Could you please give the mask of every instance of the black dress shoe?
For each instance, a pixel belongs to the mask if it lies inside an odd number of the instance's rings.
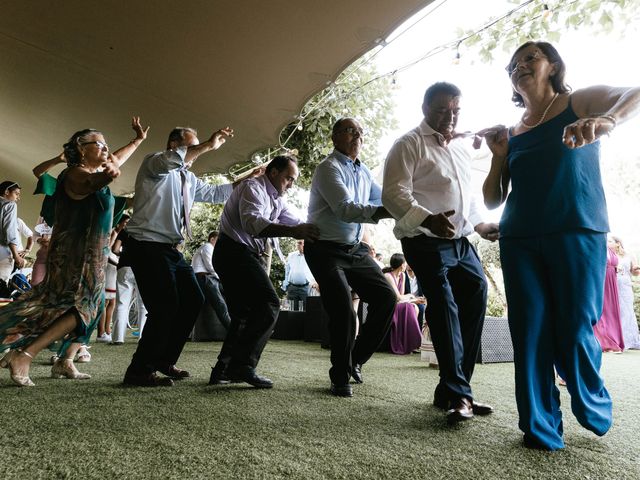
[[[177,380],[186,378],[190,377],[190,373],[188,371],[177,368],[175,365],[171,365],[171,366],[159,368],[158,371],[163,374],[173,379],[177,379]]]
[[[273,387],[273,382],[268,378],[257,375],[254,367],[247,366],[228,368],[226,374],[228,379],[235,382],[244,382],[260,389],[268,389]]]
[[[450,410],[448,410],[446,415],[447,419],[447,423],[452,424],[472,419],[474,415],[471,401],[465,397],[463,397],[458,399],[451,402],[451,406]]]
[[[171,378],[165,378],[159,377],[155,372],[148,374],[142,374],[140,375],[128,373],[125,376],[123,380],[123,384],[127,386],[151,387],[166,386],[172,386],[175,384]]]
[[[352,368],[352,370],[351,375],[356,384],[361,384],[363,383],[363,379],[361,370],[362,366],[361,364],[354,364]]]
[[[335,396],[342,397],[352,397],[353,395],[352,387],[350,384],[338,385],[332,383],[330,389],[331,394]]]
[[[443,396],[440,396],[436,395],[435,397],[434,395],[433,405],[438,408],[445,411],[449,410],[450,406],[450,401]]]
[[[209,385],[222,385],[231,383],[225,372],[224,367],[222,368],[217,365],[212,368],[209,381]]]
[[[472,408],[474,415],[488,415],[493,413],[494,412],[494,408],[490,405],[477,402],[473,401],[472,404]]]

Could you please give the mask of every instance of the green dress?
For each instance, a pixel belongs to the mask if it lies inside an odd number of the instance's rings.
[[[46,276],[42,282],[10,304],[0,309],[0,342],[4,347],[15,348],[29,345],[61,316],[72,311],[78,319],[78,327],[65,338],[65,348],[71,341],[86,343],[96,324],[103,307],[105,283],[105,271],[109,250],[109,243],[115,200],[107,186],[81,200],[74,200],[67,195],[63,187],[68,168],[58,176],[55,198],[55,225],[50,242]]]

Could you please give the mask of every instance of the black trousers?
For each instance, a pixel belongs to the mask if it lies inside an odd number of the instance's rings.
[[[231,321],[225,299],[222,290],[221,282],[213,275],[207,274],[196,274],[197,281],[206,300],[215,312],[220,322],[227,331],[229,329]]]
[[[123,250],[123,256],[132,269],[144,303],[148,311],[147,322],[128,370],[132,374],[145,374],[176,363],[193,328],[195,321],[204,302],[204,297],[190,265],[186,263],[181,253],[169,244],[153,242],[141,242],[129,237]]]
[[[396,303],[395,293],[378,266],[369,255],[367,247],[361,243],[351,247],[325,241],[317,241],[305,243],[305,257],[309,267],[319,285],[324,308],[328,315],[331,347],[331,368],[329,372],[331,382],[337,385],[348,384],[353,364],[364,364],[377,349],[389,330]],[[368,303],[368,314],[356,340],[355,338],[356,316],[353,308],[351,288],[357,293],[363,302]]]
[[[214,251],[213,260],[214,267],[220,278],[224,290],[231,319],[231,324],[217,360],[228,367],[250,366],[255,368],[272,333],[279,313],[280,305],[279,299],[259,257],[243,245],[221,234]]]
[[[462,397],[473,399],[470,383],[478,353],[486,308],[487,284],[477,252],[466,238],[447,240],[420,235],[412,238],[405,238],[401,240],[403,250],[406,260],[415,273],[427,300],[425,316],[431,335],[440,370],[440,380],[435,393],[436,397],[450,400]]]

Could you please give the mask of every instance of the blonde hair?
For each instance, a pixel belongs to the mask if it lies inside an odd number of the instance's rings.
[[[620,238],[614,235],[610,235],[610,238],[615,242],[616,246],[615,251],[616,249],[616,254],[620,256],[625,256],[626,254],[623,244]]]

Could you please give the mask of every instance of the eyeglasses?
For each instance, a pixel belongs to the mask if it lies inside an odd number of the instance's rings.
[[[108,150],[108,144],[105,143],[100,141],[92,141],[88,142],[84,142],[79,144],[83,146],[86,145],[95,144],[99,149],[103,149]]]
[[[353,136],[356,136],[363,137],[367,135],[367,132],[362,129],[354,127],[347,127],[343,129],[342,128],[341,132],[345,132]]]
[[[512,64],[508,65],[505,69],[510,76],[514,74],[518,70],[520,66],[529,65],[543,57],[546,58],[541,52],[537,51],[523,57],[519,61],[512,65]]]

